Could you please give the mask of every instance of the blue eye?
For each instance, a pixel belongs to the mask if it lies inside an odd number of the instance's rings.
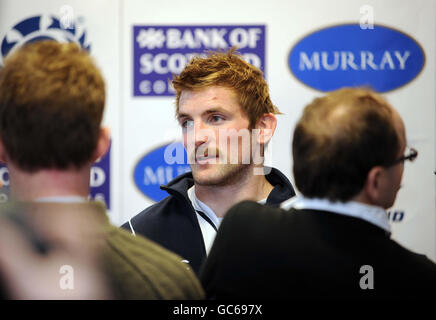
[[[213,122],[220,122],[221,120],[225,120],[224,119],[222,116],[218,115],[214,115],[210,117],[212,123]]]
[[[181,123],[182,128],[188,128],[193,126],[194,122],[193,120],[186,120]]]

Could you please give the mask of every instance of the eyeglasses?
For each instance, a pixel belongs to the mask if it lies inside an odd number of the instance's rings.
[[[387,166],[392,166],[397,164],[399,163],[403,163],[407,160],[412,162],[413,161],[417,158],[418,154],[418,152],[416,149],[409,147],[407,147],[407,153],[398,159],[395,160]]]

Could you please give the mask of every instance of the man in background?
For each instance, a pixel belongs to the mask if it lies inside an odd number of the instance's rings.
[[[268,86],[260,70],[245,61],[231,48],[227,53],[219,52],[212,52],[205,57],[195,57],[172,82],[176,92],[176,116],[182,129],[184,142],[192,172],[181,175],[162,188],[169,193],[168,197],[144,210],[122,226],[135,234],[142,234],[180,255],[190,263],[194,271],[198,272],[210,249],[222,219],[229,208],[240,201],[248,199],[275,206],[295,195],[293,188],[288,179],[277,169],[264,167],[264,156],[265,148],[273,136],[277,121],[275,115],[281,112],[271,102]]]
[[[293,140],[293,170],[296,186],[302,195],[284,202],[281,209],[268,208],[253,202],[244,202],[233,207],[226,216],[218,233],[207,262],[201,274],[201,280],[209,298],[258,298],[273,299],[306,298],[345,299],[434,298],[436,285],[436,265],[425,256],[410,251],[391,239],[391,230],[386,209],[392,207],[401,184],[405,160],[415,160],[418,151],[407,147],[405,126],[398,112],[377,94],[369,90],[345,88],[328,94],[315,100],[305,108],[302,116],[295,128]]]
[[[105,296],[99,289],[90,295],[85,294],[77,298],[108,297],[128,299],[199,299],[203,297],[201,286],[188,266],[181,262],[181,258],[142,237],[132,237],[130,233],[110,225],[105,208],[101,203],[88,201],[91,164],[105,154],[110,142],[108,129],[100,127],[104,111],[105,99],[104,79],[88,54],[73,43],[63,44],[50,41],[44,41],[27,45],[8,57],[0,73],[0,160],[6,164],[9,170],[12,203],[3,205],[0,210],[4,225],[14,226],[10,236],[17,239],[17,248],[12,241],[1,241],[3,249],[0,253],[0,275],[12,298],[73,298],[78,296],[65,294],[62,287],[53,285],[53,281],[60,278],[59,271],[62,266],[54,267],[59,261],[59,252],[66,254],[65,265],[76,271],[76,288],[72,292],[81,292],[87,281],[80,281],[80,269],[90,247],[92,254],[101,253],[96,259],[96,264],[88,268],[88,275],[95,274],[94,266],[98,266],[111,292]],[[45,265],[52,269],[40,268]],[[26,237],[30,240],[26,247]],[[33,269],[30,260],[35,262]]]

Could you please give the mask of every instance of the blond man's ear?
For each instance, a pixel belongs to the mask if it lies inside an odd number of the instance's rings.
[[[257,142],[262,145],[266,145],[271,139],[275,131],[277,124],[277,119],[274,114],[270,113],[264,113],[256,123],[255,129],[261,130],[257,136]]]

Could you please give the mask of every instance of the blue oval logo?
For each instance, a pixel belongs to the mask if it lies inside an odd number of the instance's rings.
[[[423,69],[425,61],[424,51],[418,43],[409,36],[401,32],[385,26],[375,25],[373,29],[362,29],[359,24],[348,24],[330,27],[311,33],[296,44],[290,52],[288,61],[291,72],[303,83],[312,88],[322,91],[330,91],[345,87],[368,86],[379,92],[385,92],[396,89],[412,81]]]
[[[191,171],[190,165],[188,164],[186,151],[182,143],[178,142],[173,142],[154,149],[143,156],[138,162],[134,170],[134,178],[135,184],[143,194],[152,200],[157,202],[168,196],[167,192],[160,189],[160,185],[165,185],[178,176],[186,172]]]

